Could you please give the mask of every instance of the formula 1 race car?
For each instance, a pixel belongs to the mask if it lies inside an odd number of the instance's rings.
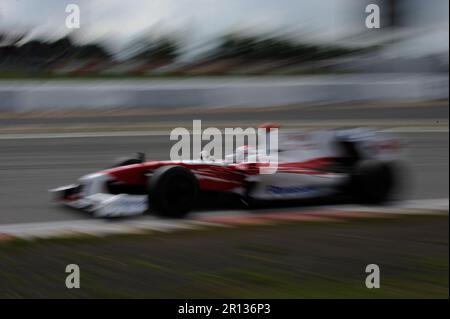
[[[396,166],[400,158],[400,144],[397,138],[368,129],[354,128],[347,129],[295,132],[280,132],[277,153],[277,170],[272,174],[261,174],[258,168],[266,164],[252,160],[258,151],[245,146],[238,147],[233,154],[227,155],[225,159],[215,160],[206,156],[197,160],[181,161],[146,161],[143,155],[121,160],[111,168],[81,177],[77,184],[65,186],[50,190],[56,195],[56,200],[68,206],[90,212],[96,217],[113,217],[134,215],[152,211],[166,217],[183,217],[193,208],[201,193],[228,193],[238,196],[248,207],[261,206],[270,201],[321,198],[338,194],[346,194],[352,202],[376,204],[389,200],[397,181]]]

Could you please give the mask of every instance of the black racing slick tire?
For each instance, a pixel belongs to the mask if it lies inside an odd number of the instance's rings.
[[[165,166],[156,170],[149,179],[148,183],[149,209],[162,216],[172,218],[180,218],[185,217],[192,208],[195,203],[199,191],[198,182],[193,173],[187,168],[180,166]]]
[[[247,209],[251,209],[249,210],[261,208],[263,207],[263,201],[255,198],[251,196],[251,194],[256,187],[258,186],[258,182],[251,182],[247,187],[245,194],[242,199],[242,201]]]
[[[381,161],[373,160],[364,160],[355,164],[351,177],[351,194],[355,202],[366,204],[380,204],[390,199],[395,185],[395,177],[393,165]]]

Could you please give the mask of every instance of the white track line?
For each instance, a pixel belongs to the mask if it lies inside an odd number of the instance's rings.
[[[98,236],[103,236],[117,234],[136,234],[150,231],[165,232],[169,232],[187,229],[198,229],[207,226],[212,226],[231,227],[214,221],[213,223],[189,219],[181,220],[172,220],[162,219],[151,216],[146,216],[142,218],[116,221],[94,219],[96,220],[79,220],[32,223],[12,224],[0,225],[0,239],[9,237],[26,239],[35,238],[44,238],[73,236],[83,234]],[[304,208],[299,211],[293,212],[300,214],[304,213],[313,214],[324,210],[337,211],[351,211],[393,214],[432,214],[448,212],[449,208],[449,198],[431,199],[409,201],[393,203],[389,206],[375,207],[355,205],[349,205],[319,206]],[[196,217],[203,216],[235,218],[253,216],[257,216],[246,211],[216,211],[214,212],[204,212],[195,214]],[[281,214],[284,210],[267,210],[268,214],[280,211]],[[265,211],[259,216],[262,216]]]
[[[100,132],[82,132],[60,133],[34,133],[12,134],[0,134],[0,140],[34,139],[52,139],[75,138],[89,138],[112,137],[157,136],[170,136],[170,130],[156,130],[154,131],[128,131],[106,132],[108,131]],[[449,127],[398,127],[396,128],[380,129],[381,132],[410,133],[449,133]],[[285,132],[293,132],[310,128],[298,129],[286,129]],[[320,129],[319,125],[316,129]]]
[[[97,220],[79,220],[55,222],[31,223],[0,225],[0,234],[8,236],[23,238],[42,237],[57,237],[61,235],[68,235],[83,234],[99,236],[114,234],[138,233],[151,230],[162,232],[167,232],[182,229],[193,229],[197,226],[189,220],[181,220],[177,221],[169,220],[163,220],[149,217],[138,221],[119,221]]]
[[[87,138],[110,137],[122,137],[145,136],[169,136],[171,131],[167,130],[165,131],[129,131],[107,132],[83,132],[61,133],[36,133],[14,134],[0,134],[0,140],[30,139],[50,139],[73,138]]]

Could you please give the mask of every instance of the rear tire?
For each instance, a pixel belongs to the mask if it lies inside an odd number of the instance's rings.
[[[156,213],[162,216],[172,218],[182,218],[191,210],[197,198],[199,189],[197,179],[191,171],[181,166],[166,166],[160,168],[155,171],[149,180],[148,185],[148,192],[150,209],[154,209]]]
[[[375,160],[365,160],[355,164],[351,178],[350,186],[353,199],[357,202],[368,204],[379,204],[388,200],[392,194],[395,184],[395,179],[393,166],[391,164]]]
[[[244,195],[242,198],[242,201],[247,209],[251,210],[253,209],[257,209],[262,207],[262,201],[252,197],[251,194],[256,187],[258,186],[258,182],[253,182],[248,185]]]

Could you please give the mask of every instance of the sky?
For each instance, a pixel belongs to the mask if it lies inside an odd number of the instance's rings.
[[[56,39],[72,32],[75,38],[82,42],[100,41],[113,49],[117,49],[137,37],[152,35],[176,34],[187,46],[208,41],[229,32],[270,33],[288,33],[302,39],[327,43],[340,40],[355,34],[367,32],[363,23],[365,15],[362,4],[373,2],[366,0],[210,0],[23,0],[0,0],[0,30],[14,30],[14,32],[27,32],[29,38],[45,38]],[[410,7],[407,14],[410,28],[428,28],[430,34],[415,47],[423,47],[422,42],[428,47],[448,49],[448,0],[408,0]],[[74,32],[66,28],[64,22],[67,15],[64,8],[71,3],[78,4],[81,11],[81,28]]]

